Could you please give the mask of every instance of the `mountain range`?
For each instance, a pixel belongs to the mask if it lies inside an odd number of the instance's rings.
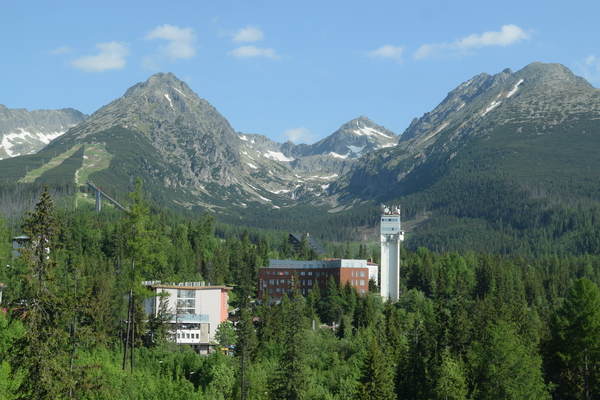
[[[301,213],[316,220],[357,216],[352,232],[360,225],[372,225],[365,237],[375,238],[377,207],[381,202],[401,202],[410,241],[426,243],[435,248],[461,248],[487,237],[495,251],[502,248],[501,241],[518,242],[517,232],[532,232],[554,223],[548,213],[558,207],[595,208],[600,200],[597,150],[600,146],[597,125],[600,115],[600,91],[562,65],[534,63],[516,72],[507,69],[495,75],[480,74],[459,85],[433,110],[415,119],[400,136],[362,116],[344,124],[336,132],[313,145],[275,142],[262,135],[236,132],[218,111],[172,74],[157,74],[127,90],[124,95],[87,117],[71,109],[69,114],[82,119],[38,152],[0,161],[0,183],[72,181],[80,185],[89,179],[117,196],[132,189],[134,179],[141,177],[156,203],[171,207],[211,209],[230,221],[268,227],[290,215]],[[19,127],[3,108],[2,126]],[[557,236],[576,234],[567,230]]]
[[[52,140],[63,134],[70,128],[78,124],[86,119],[87,115],[71,108],[58,110],[39,110],[29,111],[25,109],[8,109],[5,105],[0,105],[0,160],[5,158],[34,153],[40,150]]]

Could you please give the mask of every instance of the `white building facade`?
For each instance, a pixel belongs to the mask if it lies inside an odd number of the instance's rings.
[[[161,309],[171,315],[170,320],[172,335],[177,344],[189,345],[200,354],[207,354],[210,350],[210,345],[214,342],[216,330],[219,324],[227,319],[228,313],[228,303],[229,297],[228,292],[233,288],[225,286],[203,286],[204,282],[189,282],[170,285],[151,282],[142,283],[157,294],[146,300],[145,309],[147,314],[158,315]]]
[[[381,225],[380,231],[381,249],[381,261],[380,290],[381,296],[385,299],[390,298],[394,302],[398,301],[400,289],[400,244],[404,239],[404,233],[401,229],[400,210],[399,206],[394,206],[390,207],[382,206]]]

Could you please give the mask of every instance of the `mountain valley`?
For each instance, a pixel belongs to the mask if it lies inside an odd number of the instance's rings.
[[[262,135],[236,132],[222,115],[172,74],[157,74],[127,90],[122,97],[99,109],[37,152],[0,161],[0,182],[5,188],[32,180],[36,184],[68,181],[82,186],[88,178],[112,195],[123,198],[139,176],[155,202],[161,206],[191,210],[210,209],[226,222],[270,229],[291,229],[285,223],[314,231],[329,240],[375,239],[378,204],[391,202],[402,204],[409,245],[424,243],[435,249],[483,249],[504,252],[521,242],[533,240],[534,231],[552,226],[559,209],[595,211],[600,200],[600,176],[596,154],[599,147],[600,91],[561,65],[534,63],[516,72],[507,69],[495,75],[481,74],[459,85],[433,110],[414,120],[400,136],[362,116],[342,125],[339,130],[315,144],[277,143]],[[566,229],[544,240],[579,251],[585,246],[574,244],[579,233]],[[328,220],[328,227],[342,222],[350,228],[346,234],[331,235],[320,221]],[[92,152],[101,153],[99,167],[90,162]],[[50,161],[70,151],[61,163],[50,168]],[[587,227],[596,230],[596,221]]]

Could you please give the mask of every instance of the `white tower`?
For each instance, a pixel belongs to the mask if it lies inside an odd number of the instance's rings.
[[[380,289],[381,295],[384,299],[391,298],[392,302],[396,302],[399,298],[400,282],[400,243],[404,238],[404,233],[401,229],[400,210],[398,206],[387,207],[382,204],[381,227],[380,231],[381,245],[381,270]]]

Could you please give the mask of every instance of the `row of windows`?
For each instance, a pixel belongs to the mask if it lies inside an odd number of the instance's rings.
[[[286,285],[291,286],[292,282],[291,280],[275,279],[271,279],[267,282],[269,286],[282,285]],[[365,286],[365,279],[356,280],[352,279],[350,282],[352,286]],[[307,280],[300,280],[301,286],[313,286],[313,279]],[[327,282],[324,280],[314,280],[319,284],[323,285]]]
[[[291,294],[292,290],[291,288],[286,289],[284,288],[269,288],[268,291],[269,294],[280,293],[286,293]]]
[[[286,285],[291,286],[292,282],[291,280],[277,279],[269,279],[268,284],[269,286],[280,285]],[[313,279],[308,279],[310,280],[301,280],[300,283],[303,286],[307,286],[305,285],[312,286],[313,284]],[[324,284],[327,282],[324,280],[315,280],[317,282],[320,284]]]
[[[282,297],[277,294],[282,294],[286,293],[291,294],[291,289],[287,289],[275,288],[269,288],[268,293],[270,295],[275,295],[273,296],[269,296],[270,301],[274,300],[279,299]],[[302,289],[302,295],[306,295],[311,292],[312,288],[307,288],[309,289]],[[365,289],[359,289],[360,296],[365,294]],[[325,289],[320,289],[320,293],[322,296],[325,295]]]
[[[269,270],[265,271],[264,272],[265,275],[283,275],[288,276],[289,274],[290,276],[289,271],[267,271]],[[299,271],[300,276],[304,276],[306,275],[311,276],[313,275],[313,271]],[[326,272],[324,271],[318,271],[315,273],[317,277],[322,276],[326,276]]]
[[[266,270],[268,271],[263,271],[265,275],[272,275],[276,276],[280,275],[289,276],[289,271],[270,271]],[[351,277],[365,277],[365,270],[359,271],[351,270]],[[314,276],[319,277],[328,277],[328,271],[316,271]],[[313,271],[299,271],[299,276],[313,276]],[[335,271],[330,273],[329,275],[339,276],[339,272]]]
[[[193,334],[195,333],[177,333],[177,339],[200,339],[200,335],[199,333]]]
[[[275,285],[284,284],[291,285],[291,280],[287,280],[287,281],[283,279],[277,280],[279,279],[270,279],[269,281],[269,285]]]

